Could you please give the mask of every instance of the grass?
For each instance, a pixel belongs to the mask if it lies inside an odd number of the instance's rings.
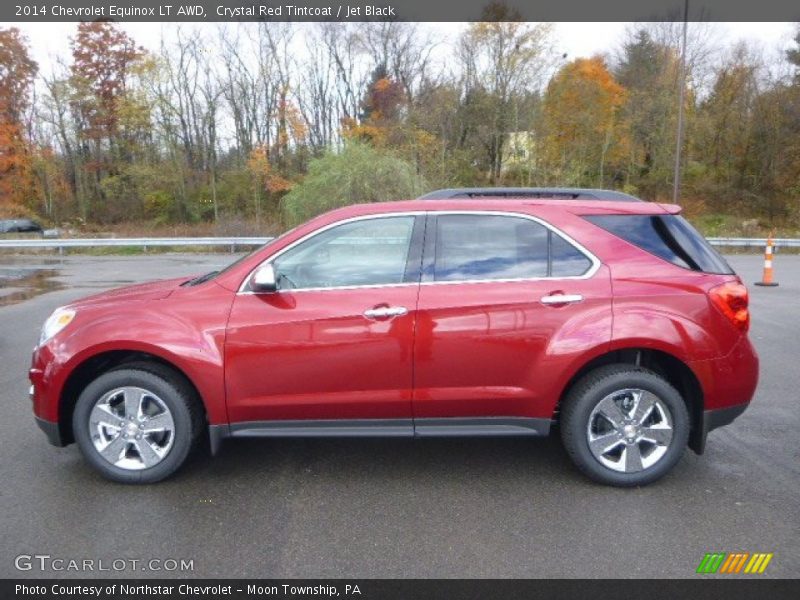
[[[749,218],[717,213],[699,215],[687,215],[687,217],[698,230],[706,237],[731,237],[764,238],[769,236],[787,238],[800,238],[800,228],[789,221],[771,222],[767,219]]]

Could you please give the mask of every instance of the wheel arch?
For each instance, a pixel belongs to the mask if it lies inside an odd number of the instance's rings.
[[[627,364],[644,367],[660,375],[676,388],[686,403],[691,422],[691,428],[688,447],[700,454],[703,448],[703,426],[704,394],[699,379],[688,364],[673,354],[657,349],[638,347],[631,347],[612,350],[593,358],[577,370],[569,380],[560,395],[552,416],[554,421],[558,420],[561,403],[577,382],[594,369],[611,364]]]
[[[184,371],[172,362],[165,358],[152,353],[140,350],[106,350],[88,357],[83,360],[71,371],[62,388],[59,398],[58,426],[63,443],[67,444],[75,442],[72,427],[72,418],[78,398],[88,384],[102,374],[110,370],[127,364],[142,363],[148,363],[157,364],[168,369],[187,384],[192,390],[202,406],[204,418],[206,418],[207,412],[204,399],[198,387]]]

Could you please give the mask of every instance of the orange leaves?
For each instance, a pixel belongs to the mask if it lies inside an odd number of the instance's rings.
[[[402,85],[398,82],[388,77],[379,69],[373,75],[373,81],[368,89],[362,102],[363,112],[360,123],[355,119],[348,117],[342,119],[342,134],[344,138],[368,142],[379,148],[399,142],[402,126],[401,113],[406,100]]]
[[[0,122],[0,203],[13,206],[22,206],[30,202],[34,187],[31,158],[18,125],[6,122]]]
[[[292,186],[292,182],[286,179],[279,174],[273,171],[272,167],[269,162],[266,147],[262,145],[255,148],[251,151],[247,161],[247,168],[251,175],[257,189],[262,189],[269,193],[276,193],[288,191]]]
[[[286,121],[286,133],[287,137],[291,137],[295,143],[300,144],[305,143],[308,132],[306,124],[300,111],[294,103],[283,101],[281,103],[282,118]],[[288,138],[285,143],[288,143]]]
[[[405,95],[401,83],[384,76],[380,76],[376,73],[376,77],[368,90],[363,102],[364,116],[362,123],[381,127],[389,126],[398,120],[405,100]]]
[[[29,105],[29,90],[39,66],[29,57],[25,39],[17,28],[0,29],[0,201],[7,206],[22,206],[34,192],[32,173],[31,160],[21,123],[23,116]]]
[[[559,138],[566,141],[575,141],[590,131],[603,133],[612,126],[618,110],[625,101],[625,89],[616,82],[608,70],[602,58],[594,57],[589,59],[578,59],[567,65],[555,76],[548,87],[545,103],[545,112],[551,128],[557,131]]]
[[[628,142],[625,127],[619,116],[620,109],[626,101],[626,91],[612,76],[601,56],[587,59],[578,59],[566,65],[554,76],[547,89],[544,101],[545,154],[551,164],[556,164],[573,172],[590,173],[600,173],[601,180],[606,164],[622,160]]]

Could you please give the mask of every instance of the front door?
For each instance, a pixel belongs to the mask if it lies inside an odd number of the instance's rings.
[[[332,425],[326,421],[338,420],[342,434],[365,423],[387,426],[387,432],[411,434],[412,355],[423,222],[413,215],[389,215],[350,220],[314,233],[269,260],[275,269],[279,290],[272,293],[240,292],[235,299],[228,326],[225,351],[227,402],[230,423],[245,427],[259,421],[258,427],[304,420],[306,426]]]

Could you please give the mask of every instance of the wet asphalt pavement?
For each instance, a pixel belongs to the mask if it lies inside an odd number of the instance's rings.
[[[107,483],[83,462],[76,447],[52,448],[34,423],[27,394],[30,353],[44,319],[55,307],[102,289],[157,278],[204,272],[232,261],[231,255],[174,254],[136,257],[0,257],[0,521],[0,577],[109,576],[115,573],[15,569],[15,556],[41,554],[68,560],[127,561],[122,576],[276,577],[692,577],[705,552],[774,552],[766,577],[800,577],[800,256],[776,256],[777,288],[750,287],[753,318],[751,334],[762,360],[761,383],[751,408],[733,424],[710,434],[706,454],[700,458],[688,450],[675,470],[660,482],[642,489],[614,489],[591,483],[573,468],[557,439],[228,440],[215,460],[200,452],[172,479],[144,488]],[[729,260],[749,285],[760,277],[760,256],[733,256]],[[149,559],[194,561],[189,572],[141,569]]]

